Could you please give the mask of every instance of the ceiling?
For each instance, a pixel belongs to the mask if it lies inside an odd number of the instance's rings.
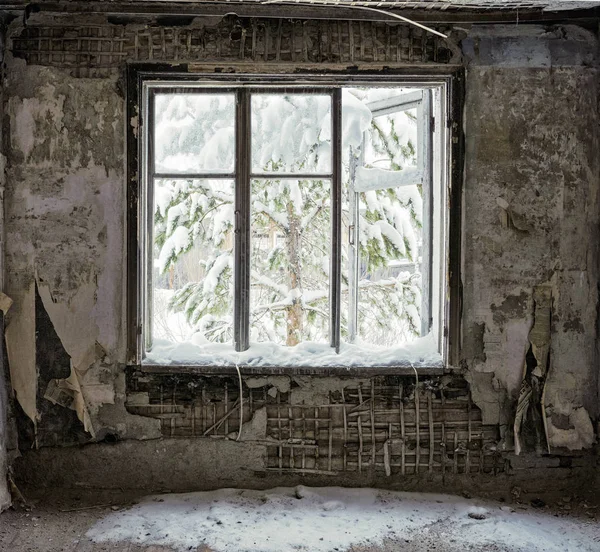
[[[290,4],[337,5],[341,7],[352,5],[383,9],[397,9],[466,10],[564,10],[592,8],[600,6],[600,0],[197,0],[193,3],[203,4],[213,3],[246,4],[250,3],[267,4]],[[153,0],[157,2],[168,3],[173,0]]]
[[[0,0],[0,13],[34,13],[41,12],[66,15],[78,13],[118,15],[123,14],[143,16],[223,16],[233,14],[242,17],[267,17],[300,19],[379,20],[390,20],[394,17],[435,24],[478,23],[511,23],[571,21],[576,19],[579,23],[597,31],[600,12],[600,0],[36,0]]]

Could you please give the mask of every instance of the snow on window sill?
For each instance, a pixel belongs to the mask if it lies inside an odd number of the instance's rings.
[[[166,341],[157,341],[142,363],[142,370],[151,372],[234,373],[236,365],[247,373],[263,373],[344,374],[360,372],[396,374],[396,375],[413,374],[415,368],[421,373],[441,373],[445,369],[442,357],[436,349],[436,343],[432,336],[426,336],[404,345],[391,348],[376,347],[364,344],[342,344],[339,355],[327,344],[306,342],[293,347],[287,347],[271,343],[253,343],[249,349],[241,353],[234,352],[230,345],[222,344],[196,345],[192,343],[174,343]]]

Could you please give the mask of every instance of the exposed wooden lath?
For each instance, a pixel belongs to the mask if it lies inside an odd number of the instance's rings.
[[[17,57],[23,58],[30,64],[58,67],[71,70],[75,76],[101,76],[108,70],[119,68],[127,61],[170,62],[234,62],[317,63],[360,63],[443,64],[457,62],[457,53],[447,41],[415,27],[372,22],[254,19],[240,19],[231,17],[212,27],[198,26],[189,27],[101,25],[29,25],[15,33],[11,38],[9,49]]]
[[[416,385],[414,377],[371,378],[367,381],[349,384],[340,391],[328,392],[328,399],[316,404],[296,404],[287,392],[268,393],[269,387],[244,388],[242,439],[264,444],[267,452],[265,470],[282,473],[334,475],[352,472],[374,472],[388,475],[447,474],[466,474],[483,473],[495,475],[505,472],[505,461],[498,449],[499,427],[483,424],[481,410],[474,405],[464,381],[458,379],[442,384],[438,378],[426,379]],[[234,439],[239,429],[239,390],[234,378],[207,378],[132,374],[129,383],[128,411],[136,414],[160,419],[163,437]]]

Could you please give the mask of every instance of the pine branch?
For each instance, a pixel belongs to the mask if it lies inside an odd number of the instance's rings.
[[[250,286],[260,286],[265,287],[274,291],[285,297],[289,290],[284,286],[278,284],[266,276],[258,274],[255,270],[251,272],[253,280]]]
[[[253,203],[254,210],[267,216],[274,224],[278,226],[282,229],[287,233],[289,230],[289,225],[287,217],[282,213],[275,213],[272,211],[265,205],[261,202],[256,200]]]
[[[307,215],[303,217],[301,223],[301,227],[304,231],[311,223],[315,219],[325,206],[326,200],[327,199],[323,199],[320,205],[315,206]]]

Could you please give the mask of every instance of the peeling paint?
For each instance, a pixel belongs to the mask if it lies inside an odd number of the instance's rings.
[[[509,431],[529,346],[533,320],[534,289],[553,275],[553,316],[550,323],[552,361],[544,392],[550,447],[578,450],[594,443],[591,420],[598,417],[597,347],[593,330],[597,325],[598,237],[598,80],[596,38],[583,30],[567,26],[550,29],[531,26],[483,28],[474,25],[463,42],[464,52],[471,58],[467,73],[467,98],[465,106],[466,167],[464,188],[462,368],[485,425],[499,424],[508,437],[497,446],[510,449]],[[7,317],[6,337],[14,392],[26,415],[36,421],[35,282],[54,328],[72,362],[70,377],[53,383],[56,389],[68,390],[82,422],[100,439],[158,439],[161,435],[160,420],[128,413],[126,407],[149,405],[147,393],[125,395],[125,219],[124,130],[129,124],[138,133],[139,117],[127,120],[116,74],[100,79],[76,79],[59,69],[38,66],[8,57],[6,86],[6,292],[15,302]],[[331,395],[362,384],[367,392],[370,380],[353,377],[259,376],[243,378],[247,389],[265,389],[270,401],[288,393],[290,405],[328,405]],[[244,445],[205,439],[201,457],[204,463],[226,450],[249,453],[257,470],[261,468],[267,413],[263,408],[241,428]],[[279,63],[272,70],[293,71],[298,67]],[[536,355],[544,356],[546,343],[540,343]],[[376,67],[361,61],[357,68]],[[461,54],[453,45],[455,62]],[[246,70],[257,68],[247,61]]]
[[[242,425],[242,430],[240,433],[240,441],[258,441],[266,439],[267,431],[267,411],[266,407],[262,407],[254,412],[251,420]],[[237,439],[237,432],[229,434],[229,438],[233,439]]]
[[[76,369],[72,364],[71,369],[71,373],[69,377],[65,379],[57,379],[51,380],[44,395],[44,398],[55,404],[74,410],[80,420],[83,424],[85,430],[95,437],[95,433],[81,388],[78,374]]]
[[[349,385],[361,384],[366,386],[370,383],[368,379],[358,379],[346,380],[339,378],[318,377],[308,376],[294,376],[293,381],[295,385],[292,386],[290,400],[291,404],[326,404],[329,399],[329,394],[335,392],[340,392]]]
[[[589,415],[585,408],[580,407],[572,409],[568,415],[565,415],[568,424],[568,428],[560,428],[558,422],[554,422],[558,414],[551,415],[547,417],[548,427],[548,435],[549,443],[552,448],[565,448],[569,450],[579,450],[591,447],[595,441],[594,429]]]
[[[545,413],[582,405],[594,420],[598,413],[598,386],[596,337],[598,294],[598,255],[599,227],[598,186],[600,170],[598,154],[597,101],[598,92],[597,37],[570,27],[557,35],[536,36],[534,25],[510,29],[473,27],[463,45],[472,60],[468,70],[465,115],[466,156],[464,197],[463,270],[463,343],[461,355],[475,403],[481,407],[484,422],[513,425],[516,398],[522,378],[533,318],[533,288],[553,277],[553,314],[550,324],[551,344],[549,354],[552,362],[545,381]],[[528,49],[544,55],[540,58],[528,56]],[[551,67],[544,67],[545,54]],[[568,60],[567,51],[576,54]]]
[[[0,293],[0,310],[4,313],[2,314],[6,315],[10,308],[13,302],[12,299],[5,294],[1,292]]]
[[[32,281],[28,287],[11,293],[14,303],[6,323],[5,336],[7,348],[12,389],[21,407],[27,416],[36,424],[38,417],[36,402],[37,384],[37,377],[35,353],[35,285]]]
[[[522,448],[520,435],[524,424],[528,421],[532,424],[536,432],[536,449],[541,450],[543,439],[549,452],[548,432],[545,413],[544,396],[545,383],[550,360],[549,355],[551,343],[552,293],[553,286],[549,284],[534,287],[533,296],[535,308],[534,315],[534,323],[529,333],[530,348],[525,358],[522,381],[516,409],[514,425],[515,453],[520,454]]]
[[[291,378],[287,376],[268,376],[264,377],[248,377],[244,380],[247,387],[253,389],[268,386],[272,386],[281,393],[288,393],[290,389]]]

